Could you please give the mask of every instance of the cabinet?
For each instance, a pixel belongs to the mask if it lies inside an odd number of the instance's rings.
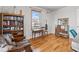
[[[58,18],[58,22],[57,25],[55,29],[55,35],[65,37],[67,37],[68,39],[69,35],[69,31],[68,33],[69,29],[68,22],[68,18],[60,18],[59,20]]]
[[[23,24],[24,16],[23,15],[15,14],[4,13],[0,13],[0,34],[3,35],[3,34],[17,32],[22,31],[23,33],[24,29],[23,25],[24,23]]]

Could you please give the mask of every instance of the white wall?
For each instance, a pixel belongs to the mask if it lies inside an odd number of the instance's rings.
[[[77,27],[77,31],[79,34],[79,7],[76,12],[77,14],[77,24],[76,22]]]
[[[79,14],[79,7],[75,7],[71,6],[72,7],[65,7],[50,13],[47,13],[47,10],[37,7],[33,7],[33,8],[38,10],[42,10],[41,14],[42,12],[42,19],[41,23],[42,21],[42,26],[44,26],[46,22],[47,19],[48,28],[48,32],[51,33],[55,33],[55,27],[57,23],[57,19],[62,18],[69,18],[69,30],[73,28],[74,29],[76,30],[77,28],[77,24],[78,24],[77,20],[79,20],[79,16],[78,18]],[[31,12],[31,8],[29,7],[25,7],[24,12],[25,10],[25,17],[24,21],[25,27],[24,25],[25,31],[24,29],[25,35],[28,39],[30,37],[32,33],[31,32],[31,14],[30,16]],[[70,38],[72,38],[72,36],[70,33]]]
[[[51,30],[51,26],[50,21],[51,23],[50,19],[51,20],[50,14],[47,14],[47,10],[44,9],[39,7],[35,7],[23,6],[17,6],[16,5],[15,10],[13,6],[5,6],[3,7],[4,6],[0,7],[0,12],[4,12],[7,13],[5,12],[9,13],[13,13],[20,14],[20,10],[23,10],[23,12],[22,12],[24,16],[24,34],[28,40],[32,35],[31,28],[31,12],[32,8],[34,11],[34,9],[40,11],[41,11],[42,16],[41,21],[41,25],[44,26],[45,26],[46,20],[48,21],[48,31],[50,34]]]
[[[41,26],[45,26],[46,22],[47,19],[48,22],[48,31],[50,34],[51,30],[49,30],[49,27],[51,29],[52,28],[49,22],[50,22],[51,18],[49,16],[51,15],[48,15],[47,10],[37,7],[25,7],[25,10],[24,10],[26,14],[25,13],[25,17],[24,21],[25,19],[24,23],[25,27],[24,25],[25,31],[24,29],[25,35],[28,39],[32,37],[31,26],[31,10],[34,10],[41,11],[42,16],[41,19]]]
[[[71,7],[64,7],[65,8],[59,9],[60,10],[55,11],[50,14],[54,17],[52,19],[54,20],[55,24],[51,24],[54,25],[52,26],[54,32],[55,31],[55,27],[57,23],[57,19],[59,19],[59,18],[69,18],[69,29],[71,29],[72,28],[76,30],[77,16],[76,12],[78,7],[73,7],[72,5]],[[72,35],[70,34],[70,37],[72,38]],[[54,27],[53,26],[54,26]]]
[[[55,25],[54,27],[55,24],[54,15],[53,15],[50,13],[48,13],[47,16],[49,18],[47,18],[48,30],[49,33],[53,33],[54,35],[55,29]]]
[[[60,9],[53,12],[48,13],[47,11],[49,11],[44,9],[43,9],[39,7],[34,7],[22,6],[18,6],[20,7],[16,6],[15,11],[15,13],[19,14],[21,9],[22,11],[23,9],[24,19],[24,34],[28,40],[32,35],[31,28],[31,9],[33,9],[41,11],[42,15],[41,22],[42,26],[44,26],[46,22],[47,19],[48,28],[48,32],[51,33],[55,33],[55,27],[57,23],[57,19],[62,18],[69,18],[69,29],[73,28],[76,29],[77,29],[77,24],[78,24],[77,20],[79,20],[79,16],[78,18],[79,14],[79,7],[72,7],[74,6],[69,7],[65,7]],[[0,7],[0,12],[7,12],[14,13],[14,8],[12,6],[6,7],[5,5],[4,10],[1,9],[4,7]],[[69,36],[72,37],[72,35]]]

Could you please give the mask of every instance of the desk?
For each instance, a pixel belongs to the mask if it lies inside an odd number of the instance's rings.
[[[43,35],[44,31],[43,29],[35,29],[33,30],[32,31],[32,38],[35,38],[37,33],[40,35],[41,33],[41,37]]]

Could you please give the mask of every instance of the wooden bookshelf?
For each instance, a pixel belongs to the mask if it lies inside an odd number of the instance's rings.
[[[17,25],[3,25],[3,27],[15,27]]]
[[[1,27],[2,27],[1,23],[0,26]]]
[[[0,36],[2,34],[2,30],[0,30]]]
[[[2,33],[2,17],[0,13],[0,36]]]
[[[23,28],[24,24],[23,26],[24,22],[23,24],[24,19],[24,15],[16,14],[4,13],[0,13],[0,34],[10,33],[17,32],[17,33],[21,31],[24,32],[24,26]]]
[[[17,32],[14,30],[3,30],[4,33],[13,32]]]

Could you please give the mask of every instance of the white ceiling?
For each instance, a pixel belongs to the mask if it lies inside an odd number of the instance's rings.
[[[42,8],[52,11],[58,10],[59,9],[64,7],[66,6],[39,6]]]

